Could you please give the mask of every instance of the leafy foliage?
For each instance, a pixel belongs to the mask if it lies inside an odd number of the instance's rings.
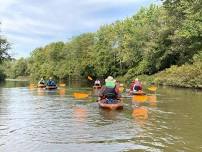
[[[7,40],[7,39],[2,36],[0,32],[0,80],[2,80],[6,77],[5,76],[2,65],[1,65],[3,62],[4,61],[11,58],[8,52],[9,48],[10,50],[10,45]],[[0,24],[1,26],[1,21]],[[1,28],[0,31],[1,33]]]
[[[27,70],[24,71],[30,71],[30,76],[34,79],[39,79],[39,77],[43,77],[47,78],[51,76],[60,79],[65,79],[70,76],[73,77],[85,77],[90,76],[96,78],[97,76],[104,77],[111,75],[116,77],[123,76],[127,79],[130,79],[139,75],[151,75],[167,69],[166,74],[170,73],[172,71],[176,71],[181,73],[181,70],[188,70],[188,73],[196,73],[191,68],[197,67],[196,71],[200,69],[201,60],[195,59],[199,56],[202,46],[202,34],[202,18],[201,1],[173,0],[164,0],[162,6],[151,5],[149,8],[142,8],[133,16],[121,21],[117,21],[111,24],[101,26],[97,32],[93,33],[85,33],[78,36],[74,37],[66,43],[60,42],[51,43],[43,48],[38,48],[33,51],[30,58],[27,61]],[[182,83],[190,78],[190,77],[185,79],[176,84]],[[19,69],[14,71],[20,71]]]

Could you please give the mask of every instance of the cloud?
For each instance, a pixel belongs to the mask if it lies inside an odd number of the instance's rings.
[[[66,40],[71,37],[84,32],[92,32],[97,30],[101,25],[111,23],[118,19],[122,19],[133,14],[137,11],[140,6],[145,6],[151,3],[151,0],[50,0],[46,1],[36,0],[0,0],[0,22],[2,22],[1,26],[3,33],[11,42],[13,46],[13,51],[16,51],[17,57],[22,56],[28,56],[31,50],[35,48],[50,42],[55,41]]]
[[[18,0],[0,0],[0,12],[4,12],[6,9],[12,5],[16,4],[17,2],[18,4]]]

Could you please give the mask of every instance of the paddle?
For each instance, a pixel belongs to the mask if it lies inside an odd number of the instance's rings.
[[[87,76],[88,80],[92,81],[93,80],[92,77],[88,76],[88,78]]]
[[[89,94],[87,93],[74,92],[76,93],[73,93],[73,96],[77,99],[82,99],[87,98],[92,95]],[[87,79],[91,81],[94,79],[90,76],[86,77],[89,78]],[[100,87],[100,86],[99,85],[99,87]]]
[[[60,83],[59,86],[61,87],[65,87],[67,85],[64,83]]]
[[[73,96],[77,99],[81,99],[90,97],[89,96],[89,94],[85,93],[74,93]]]
[[[77,99],[82,99],[90,97],[89,96],[89,94],[88,93],[84,93],[77,92],[73,93],[73,96]],[[93,80],[91,76],[88,76],[87,79],[91,81]]]
[[[122,93],[123,93],[124,89],[123,84],[120,84],[119,88],[119,92]]]

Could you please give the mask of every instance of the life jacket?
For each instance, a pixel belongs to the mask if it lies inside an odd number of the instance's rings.
[[[115,90],[115,87],[113,88],[106,87],[103,93],[103,95],[107,98],[113,98],[113,99],[117,97],[117,94]]]
[[[55,86],[56,85],[54,81],[52,80],[48,80],[47,85],[50,86]]]
[[[137,91],[142,90],[142,87],[140,82],[138,81],[139,82],[135,82],[133,87],[133,91]]]

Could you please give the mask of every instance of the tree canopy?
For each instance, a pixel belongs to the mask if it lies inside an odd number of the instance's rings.
[[[201,1],[199,0],[194,1],[180,0],[164,0],[162,6],[151,5],[147,8],[142,8],[134,15],[123,20],[117,21],[111,24],[101,26],[95,33],[85,33],[74,37],[67,42],[57,42],[51,43],[42,48],[35,49],[27,60],[27,70],[20,70],[23,71],[27,71],[33,79],[38,79],[41,77],[49,78],[47,77],[52,76],[58,79],[65,79],[69,76],[87,77],[88,75],[92,77],[104,77],[108,75],[117,76],[124,76],[129,79],[135,76],[145,74],[150,75],[166,69],[174,65],[179,66],[187,63],[192,65],[193,61],[192,59],[196,54],[200,54],[202,46],[201,44],[202,40],[202,18]]]

